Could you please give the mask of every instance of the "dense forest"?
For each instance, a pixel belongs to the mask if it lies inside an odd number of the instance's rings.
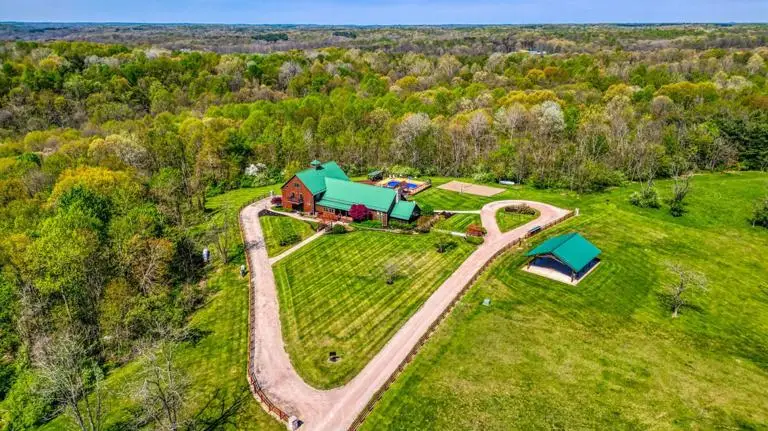
[[[222,53],[265,53],[287,51],[293,49],[306,50],[329,47],[353,48],[401,53],[413,52],[432,55],[452,54],[457,55],[487,55],[494,52],[510,52],[522,49],[563,53],[589,52],[593,53],[607,49],[652,51],[669,48],[704,50],[716,48],[752,49],[768,45],[768,36],[763,25],[706,24],[670,25],[635,24],[575,25],[520,25],[364,26],[270,25],[99,23],[7,23],[0,23],[0,40],[51,41],[67,40],[122,44],[134,46],[153,46],[173,50],[204,50]]]
[[[0,424],[7,429],[26,429],[47,421],[60,407],[95,389],[105,373],[135,357],[140,347],[182,327],[188,316],[205,302],[204,266],[199,253],[211,238],[190,228],[203,220],[206,199],[226,190],[278,183],[313,159],[336,160],[353,175],[379,167],[413,175],[469,176],[482,183],[506,179],[546,188],[555,187],[590,193],[631,181],[645,181],[707,170],[768,169],[768,26],[601,27],[553,26],[530,28],[383,28],[327,29],[275,28],[247,37],[262,45],[312,39],[313,30],[328,33],[327,47],[280,50],[266,54],[228,54],[177,48],[185,39],[168,36],[164,43],[148,44],[140,28],[123,44],[70,41],[7,41],[0,48],[0,397],[6,407]],[[77,383],[77,397],[53,372],[70,369]]]

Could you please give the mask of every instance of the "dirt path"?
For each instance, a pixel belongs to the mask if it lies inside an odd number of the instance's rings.
[[[259,212],[269,207],[269,200],[263,200],[246,207],[240,215],[247,251],[252,265],[251,280],[255,319],[251,326],[252,336],[255,341],[254,358],[256,379],[271,401],[284,411],[302,421],[302,430],[347,430],[376,393],[397,370],[432,325],[496,255],[524,236],[530,228],[559,221],[568,215],[569,211],[542,203],[525,201],[502,201],[486,204],[481,211],[481,219],[488,232],[486,239],[432,295],[424,304],[401,328],[355,378],[345,385],[331,390],[318,390],[305,383],[293,368],[282,340],[276,284],[264,243],[263,232],[258,219]],[[536,220],[502,234],[495,222],[495,211],[503,206],[523,202],[538,210],[540,214]]]

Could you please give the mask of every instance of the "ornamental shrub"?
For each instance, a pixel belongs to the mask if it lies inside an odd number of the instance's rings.
[[[504,208],[505,212],[519,214],[532,215],[536,215],[536,210],[532,208],[526,204],[518,204],[514,205],[509,205]]]
[[[487,232],[487,230],[483,227],[479,225],[475,224],[470,224],[467,228],[465,233],[469,236],[480,237],[484,236]]]
[[[356,222],[364,221],[370,218],[371,213],[369,209],[365,205],[361,204],[353,204],[350,209],[349,212],[350,217]]]
[[[334,224],[331,230],[331,234],[343,234],[347,233],[347,231],[344,225],[340,224]]]
[[[630,196],[629,200],[631,204],[643,208],[660,208],[660,203],[658,194],[655,188],[651,186],[652,187],[645,187],[639,192],[633,192]]]
[[[475,245],[479,245],[483,244],[484,240],[484,238],[479,236],[466,236],[465,239],[466,242]]]
[[[760,202],[756,205],[751,219],[750,220],[753,226],[760,226],[768,229],[768,196]]]

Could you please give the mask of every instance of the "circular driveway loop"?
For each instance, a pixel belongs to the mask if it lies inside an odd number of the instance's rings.
[[[301,430],[347,430],[373,396],[388,380],[433,323],[494,256],[509,245],[524,236],[529,229],[558,221],[566,217],[570,211],[539,202],[512,200],[493,202],[485,205],[481,211],[482,224],[488,230],[485,240],[429,298],[422,306],[399,330],[357,376],[343,386],[328,390],[318,390],[305,383],[293,368],[282,339],[276,284],[265,246],[264,235],[257,214],[271,205],[268,198],[245,207],[239,215],[251,264],[251,281],[255,319],[250,326],[251,336],[255,343],[255,356],[256,378],[272,402],[284,411],[302,421]],[[508,205],[525,203],[539,211],[539,218],[505,233],[501,233],[495,218],[496,211]]]

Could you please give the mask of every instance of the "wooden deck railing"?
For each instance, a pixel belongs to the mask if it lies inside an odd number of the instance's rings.
[[[510,248],[519,244],[524,240],[536,234],[528,231],[524,236],[508,244],[495,253],[471,279],[464,285],[459,293],[434,322],[414,346],[390,377],[373,396],[348,429],[350,431],[356,431],[367,417],[386,391],[413,359],[422,346],[426,343],[431,336],[436,330],[439,325],[452,310],[470,287],[474,284],[477,279],[494,260]],[[573,216],[573,212],[569,212],[565,216],[541,226],[541,231],[557,224]]]

